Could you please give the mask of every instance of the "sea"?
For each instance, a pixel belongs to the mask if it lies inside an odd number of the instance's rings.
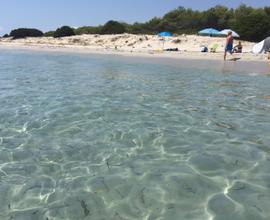
[[[270,220],[270,66],[267,62],[221,61],[177,59],[71,53],[67,52],[0,49],[0,220],[7,220],[204,220]]]

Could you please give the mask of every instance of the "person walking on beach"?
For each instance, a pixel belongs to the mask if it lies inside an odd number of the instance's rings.
[[[227,53],[228,51],[231,55],[233,52],[233,38],[232,33],[233,32],[229,31],[227,36],[226,41],[224,56],[224,60],[226,60]]]

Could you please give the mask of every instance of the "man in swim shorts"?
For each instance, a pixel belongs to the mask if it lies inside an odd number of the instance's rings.
[[[227,36],[226,41],[224,56],[224,60],[226,60],[227,53],[228,51],[231,55],[233,52],[233,38],[232,33],[233,32],[229,31]]]

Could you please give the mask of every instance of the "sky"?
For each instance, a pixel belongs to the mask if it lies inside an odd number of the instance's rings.
[[[110,20],[124,21],[129,23],[138,22],[144,22],[154,17],[161,17],[167,12],[180,6],[182,6],[198,10],[204,10],[219,4],[234,8],[238,6],[242,3],[255,7],[259,7],[270,6],[270,0],[185,0],[6,0],[0,0],[0,35],[11,32],[10,30],[21,27],[37,28],[43,31],[54,30],[59,27],[65,25],[76,27],[87,25],[93,26],[103,24]]]

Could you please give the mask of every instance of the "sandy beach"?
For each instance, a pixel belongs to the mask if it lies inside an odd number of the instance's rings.
[[[61,38],[46,37],[30,38],[13,40],[10,38],[0,38],[0,48],[21,49],[48,50],[67,51],[71,52],[88,53],[115,54],[130,56],[164,57],[170,58],[193,59],[201,59],[222,60],[225,41],[225,38],[219,37],[212,37],[192,35],[184,35],[169,37],[161,37],[153,35],[143,35],[122,34],[118,35],[83,35]],[[243,53],[239,54],[235,54],[232,56],[228,55],[228,59],[232,59],[236,58],[245,61],[267,61],[267,56],[263,54],[256,55],[251,53],[251,49],[255,43],[245,41],[241,41],[243,46]],[[215,53],[201,53],[201,47],[204,46],[211,48],[214,44],[218,44],[218,47]],[[179,51],[163,51],[170,48],[178,48]],[[235,45],[239,41],[235,38]]]

